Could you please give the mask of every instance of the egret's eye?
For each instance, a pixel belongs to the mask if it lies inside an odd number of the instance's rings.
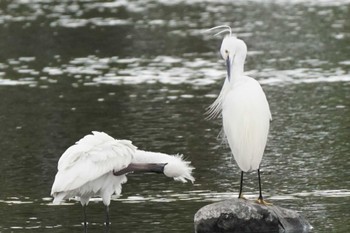
[[[225,53],[228,54],[228,50],[225,50]]]

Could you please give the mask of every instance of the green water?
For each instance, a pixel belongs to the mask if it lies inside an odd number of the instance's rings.
[[[182,184],[158,175],[130,175],[121,197],[111,202],[111,232],[193,232],[193,216],[198,209],[206,204],[237,196],[240,171],[230,158],[229,149],[217,137],[220,131],[220,120],[207,121],[204,115],[206,107],[212,103],[220,90],[225,76],[225,67],[218,54],[221,38],[205,34],[202,30],[221,24],[230,24],[239,37],[246,41],[249,51],[246,63],[246,73],[260,81],[269,101],[273,118],[268,143],[262,164],[263,191],[267,199],[280,206],[300,211],[312,223],[315,232],[348,232],[350,228],[350,163],[348,157],[350,153],[350,1],[296,1],[291,3],[283,1],[236,1],[221,1],[217,3],[209,1],[132,1],[128,4],[122,1],[105,2],[93,0],[75,1],[16,0],[0,2],[0,152],[0,232],[82,232],[82,210],[79,202],[71,201],[61,206],[51,206],[50,191],[59,157],[73,143],[93,130],[103,131],[118,139],[130,139],[138,147],[145,150],[185,154],[195,167],[196,184]],[[104,206],[98,199],[88,205],[89,232],[104,232]],[[246,175],[246,197],[253,199],[257,197],[257,173]]]

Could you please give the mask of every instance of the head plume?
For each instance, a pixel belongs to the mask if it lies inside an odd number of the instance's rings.
[[[213,35],[215,36],[219,35],[225,32],[229,32],[229,36],[232,36],[232,28],[230,26],[226,25],[221,25],[214,27],[207,30],[205,31],[208,32],[218,29],[224,28],[224,29]]]

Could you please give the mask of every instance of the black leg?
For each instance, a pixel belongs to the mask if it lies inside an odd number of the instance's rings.
[[[109,206],[106,206],[106,217],[105,228],[106,226],[105,232],[108,233],[110,232],[110,219],[109,210]]]
[[[87,233],[87,225],[86,210],[86,205],[84,205],[83,208],[84,222],[84,233]]]
[[[241,175],[240,186],[239,194],[238,198],[243,198],[242,194],[243,186],[243,171],[241,171]]]
[[[259,197],[257,201],[259,204],[267,205],[271,205],[273,204],[268,202],[264,200],[263,201],[262,191],[261,184],[260,171],[258,168],[258,172],[259,188]]]
[[[261,169],[256,170],[258,171],[258,175],[259,187],[259,198],[258,199],[262,201],[263,201],[262,190],[261,185],[260,170]]]

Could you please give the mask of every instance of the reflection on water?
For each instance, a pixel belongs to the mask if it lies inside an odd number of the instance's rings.
[[[191,0],[171,1],[107,1],[85,0],[76,1],[26,0],[0,1],[0,120],[2,127],[0,133],[2,155],[0,159],[0,232],[82,232],[82,211],[79,203],[72,200],[60,206],[53,206],[49,195],[56,169],[57,161],[62,152],[75,141],[93,130],[101,130],[117,138],[131,139],[141,149],[185,154],[194,164],[196,181],[195,185],[178,183],[157,175],[130,175],[128,183],[123,186],[122,196],[113,200],[111,206],[111,232],[193,232],[193,214],[205,204],[237,196],[239,181],[239,170],[230,157],[228,148],[217,139],[220,129],[220,121],[206,121],[203,114],[219,93],[226,71],[217,51],[221,40],[203,31],[208,28],[225,23],[230,24],[238,35],[246,41],[249,51],[246,66],[247,74],[256,78],[262,85],[269,100],[273,118],[269,140],[262,166],[263,189],[265,196],[277,205],[301,211],[310,221],[316,232],[349,232],[350,166],[347,156],[350,152],[350,91],[350,32],[347,21],[350,9],[349,1],[225,1],[216,2]],[[90,233],[103,230],[104,206],[97,197],[89,205],[88,212]],[[257,197],[257,174],[253,172],[246,177],[245,195],[251,200]]]

